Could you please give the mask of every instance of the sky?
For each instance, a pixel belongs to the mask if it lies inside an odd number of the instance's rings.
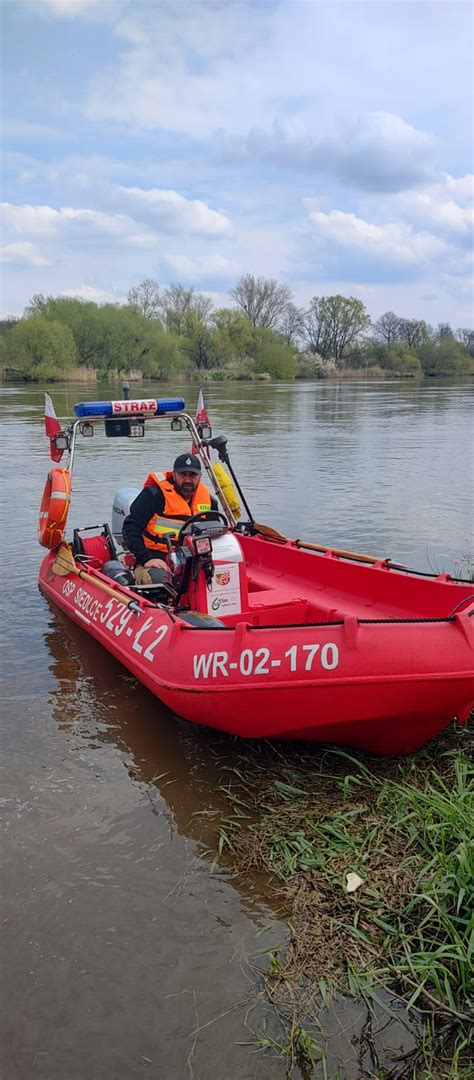
[[[297,306],[307,306],[313,296],[340,294],[361,298],[373,320],[389,309],[402,317],[473,326],[472,247],[473,98],[471,89],[472,5],[458,0],[365,0],[20,0],[0,0],[3,61],[2,114],[2,314],[21,314],[33,294],[80,296],[100,302],[124,303],[129,288],[150,277],[165,287],[175,281],[203,292],[218,306],[230,306],[229,291],[243,273],[272,278],[291,287]]]

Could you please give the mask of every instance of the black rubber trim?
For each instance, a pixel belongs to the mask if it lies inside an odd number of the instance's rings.
[[[455,615],[444,617],[418,618],[357,619],[358,625],[384,625],[407,624],[428,624],[447,623],[455,621]],[[264,630],[340,626],[344,626],[344,620],[338,620],[334,621],[296,623],[274,624],[264,624],[254,625],[247,623],[247,629],[251,631]],[[198,627],[184,626],[183,629],[197,629],[201,630],[214,629],[213,627]],[[222,625],[222,629],[228,631],[234,631],[237,627]]]

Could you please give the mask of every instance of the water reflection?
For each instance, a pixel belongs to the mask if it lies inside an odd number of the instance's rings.
[[[157,791],[150,802],[151,810],[168,810],[173,827],[178,833],[199,841],[208,848],[214,845],[219,816],[228,805],[220,787],[226,782],[227,767],[237,753],[235,739],[207,728],[196,728],[177,717],[152,695],[96,642],[59,612],[55,612],[43,638],[52,660],[50,668],[56,684],[50,695],[53,718],[65,733],[80,737],[89,745],[111,743],[119,749],[125,768],[132,780],[151,786]]]

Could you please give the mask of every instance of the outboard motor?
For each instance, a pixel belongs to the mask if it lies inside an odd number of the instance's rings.
[[[119,544],[123,546],[123,540],[122,533],[123,523],[130,511],[130,506],[139,493],[141,489],[137,487],[121,487],[117,492],[113,500],[112,517],[112,533],[114,538]]]

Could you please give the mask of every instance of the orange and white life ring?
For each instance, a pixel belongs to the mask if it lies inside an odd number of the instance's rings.
[[[40,544],[49,549],[56,547],[63,538],[69,509],[71,493],[71,474],[67,468],[54,468],[49,471],[44,489],[40,509],[38,531],[38,537]]]

